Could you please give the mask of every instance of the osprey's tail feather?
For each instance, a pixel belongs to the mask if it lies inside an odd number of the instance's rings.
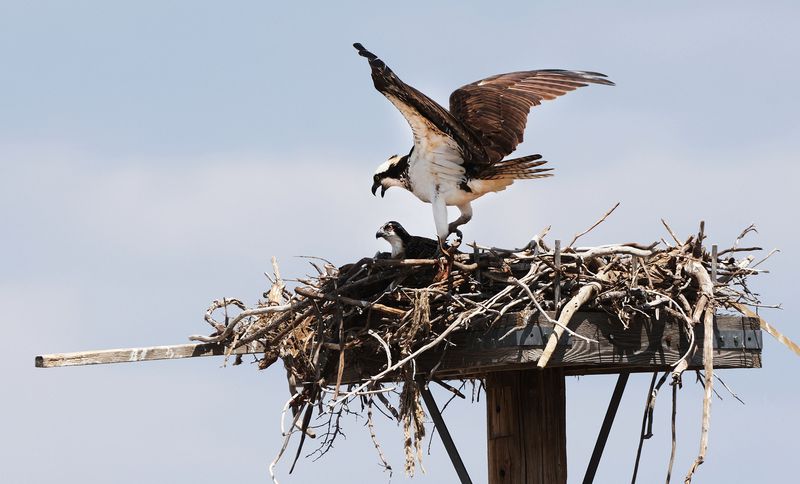
[[[548,172],[552,171],[552,168],[538,168],[542,165],[546,164],[547,160],[541,160],[541,155],[537,154],[523,157],[497,162],[480,174],[479,178],[488,180],[503,179],[533,179],[553,176],[553,174]]]

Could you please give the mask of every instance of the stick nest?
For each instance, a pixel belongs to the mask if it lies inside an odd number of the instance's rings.
[[[684,323],[688,334],[718,309],[740,310],[744,306],[759,307],[760,301],[747,285],[748,278],[762,271],[748,252],[759,248],[739,248],[740,239],[755,228],[748,227],[729,249],[719,251],[713,261],[710,248],[705,246],[702,222],[698,233],[682,240],[664,223],[669,239],[647,244],[630,243],[590,247],[575,246],[580,233],[565,248],[552,247],[544,241],[548,227],[521,249],[503,249],[473,245],[471,253],[460,253],[451,258],[412,260],[367,258],[339,267],[320,259],[310,261],[317,274],[288,290],[275,263],[271,287],[255,307],[249,308],[236,298],[215,300],[205,315],[214,332],[209,336],[193,335],[192,340],[224,344],[230,351],[245,344],[259,343],[263,348],[258,367],[267,368],[280,358],[286,368],[292,393],[283,411],[291,410],[292,424],[285,432],[284,452],[290,435],[315,436],[309,424],[315,407],[325,432],[314,454],[325,454],[340,433],[339,418],[360,403],[358,413],[367,415],[369,429],[383,466],[391,470],[377,442],[372,421],[373,407],[403,423],[406,443],[406,472],[412,475],[421,455],[421,441],[424,436],[424,415],[420,403],[415,362],[425,352],[448,345],[452,335],[465,330],[488,329],[509,311],[553,312],[559,315],[555,329],[538,363],[544,368],[575,310],[602,311],[616,316],[621,327],[627,327],[635,315],[659,319],[659,312],[667,312]],[[672,377],[677,384],[693,347],[676,366]],[[711,368],[706,365],[706,390],[711,388]],[[424,384],[436,380],[435,370],[424,376]],[[441,382],[455,394],[464,397],[460,390]],[[703,462],[704,443],[698,461]],[[214,318],[224,312],[223,322]]]

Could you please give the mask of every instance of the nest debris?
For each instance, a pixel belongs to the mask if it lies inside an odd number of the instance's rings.
[[[739,246],[742,239],[755,228],[747,227],[730,248],[714,253],[703,245],[706,238],[702,222],[698,233],[681,241],[664,221],[669,239],[645,245],[633,243],[587,247],[575,246],[576,240],[607,218],[613,209],[588,230],[575,236],[566,247],[550,247],[544,240],[549,228],[542,231],[521,249],[503,249],[472,244],[473,253],[459,253],[450,261],[443,259],[400,260],[368,258],[340,267],[318,258],[309,261],[318,273],[291,290],[287,288],[274,259],[272,285],[255,307],[249,308],[235,297],[214,301],[204,318],[214,329],[212,336],[194,335],[191,340],[224,344],[231,354],[234,348],[257,341],[265,348],[257,363],[263,370],[281,358],[286,369],[292,394],[284,408],[283,416],[291,409],[291,430],[283,429],[284,441],[281,451],[270,467],[271,476],[293,433],[301,434],[295,463],[307,436],[315,437],[313,427],[325,430],[313,455],[319,457],[328,452],[341,432],[339,421],[345,413],[366,413],[369,431],[382,465],[391,473],[391,468],[382,452],[373,427],[373,407],[403,424],[405,439],[405,473],[412,475],[421,458],[425,428],[414,362],[424,353],[448,343],[451,336],[463,330],[488,329],[507,312],[526,310],[559,314],[557,320],[547,316],[556,327],[537,365],[544,368],[564,331],[585,339],[567,328],[570,318],[578,309],[611,313],[626,328],[636,315],[659,319],[659,312],[667,312],[685,325],[686,335],[694,336],[693,327],[701,323],[708,329],[717,310],[743,311],[762,306],[758,296],[748,288],[748,278],[765,271],[758,266],[776,251],[756,263],[752,252],[761,248]],[[657,391],[670,375],[673,389],[677,389],[694,351],[703,351],[705,364],[705,400],[700,452],[686,478],[687,483],[705,455],[713,378],[711,338],[705,338],[706,348],[696,348],[694,342],[673,369],[652,385],[648,405],[651,409]],[[437,380],[434,369],[423,378],[443,385],[462,398],[461,391]],[[321,425],[309,425],[316,408]],[[445,264],[450,269],[447,279],[438,280]],[[218,323],[213,314],[224,310],[225,320]],[[227,315],[235,308],[241,310],[234,318]],[[359,403],[362,411],[351,410]]]

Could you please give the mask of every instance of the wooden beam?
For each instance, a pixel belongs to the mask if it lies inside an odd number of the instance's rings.
[[[577,333],[597,341],[589,342],[575,337],[563,338],[548,364],[548,368],[563,367],[567,375],[605,374],[610,373],[667,371],[687,351],[688,341],[682,323],[667,317],[659,321],[636,318],[626,330],[614,316],[603,313],[582,312],[575,315],[569,326]],[[544,316],[534,317],[527,323],[524,315],[518,313],[504,316],[490,331],[476,331],[459,333],[451,338],[452,346],[445,352],[433,351],[423,356],[417,363],[418,371],[428,371],[438,364],[436,374],[440,379],[480,377],[492,371],[518,370],[535,366],[553,326]],[[716,319],[714,341],[714,368],[761,368],[761,332],[757,319],[739,316],[719,315]],[[689,365],[689,369],[703,369],[702,352],[696,352]],[[702,324],[695,328],[696,345],[701,346],[704,338]],[[500,340],[511,329],[511,334]]]
[[[489,373],[486,378],[488,484],[567,484],[566,449],[566,406],[564,373],[562,369],[541,369]]]
[[[604,313],[577,312],[569,326],[579,334],[594,339],[598,343],[588,342],[575,337],[563,338],[547,367],[563,367],[566,375],[580,375],[628,372],[668,371],[686,350],[688,341],[680,323],[670,318],[654,321],[636,318],[626,330],[614,317]],[[450,339],[451,347],[445,352],[437,348],[423,355],[417,362],[417,371],[427,373],[436,366],[436,376],[441,379],[479,378],[492,371],[519,370],[535,366],[553,326],[543,315],[530,316],[522,313],[512,313],[505,316],[488,331],[466,331],[455,333]],[[224,345],[209,343],[193,343],[179,345],[78,352],[36,356],[35,365],[44,368],[225,355]],[[761,368],[761,332],[757,318],[721,315],[715,319],[714,368]],[[256,342],[235,349],[234,354],[262,353],[264,348]],[[377,356],[371,362],[370,357],[362,354],[358,371],[368,370],[371,363],[379,366],[386,361]],[[354,367],[344,369],[343,384],[359,381]],[[690,362],[689,369],[702,369],[702,355],[698,351]],[[697,325],[695,337],[698,345],[703,345],[703,325]],[[500,340],[509,330],[513,331]]]
[[[102,364],[186,358],[224,355],[226,349],[223,345],[212,343],[193,343],[176,345],[88,351],[42,355],[35,357],[35,367],[45,368]],[[251,343],[234,350],[232,354],[246,354],[263,352],[263,346],[258,343]]]

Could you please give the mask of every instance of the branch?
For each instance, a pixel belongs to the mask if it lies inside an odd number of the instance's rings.
[[[713,336],[714,310],[713,306],[706,309],[704,320],[704,337],[703,354],[705,374],[704,388],[705,390],[703,404],[703,416],[701,430],[700,450],[684,481],[685,484],[690,484],[695,471],[704,461],[708,446],[708,439],[713,381]]]
[[[546,345],[537,363],[537,368],[545,368],[556,348],[557,344],[574,313],[585,303],[594,297],[602,287],[598,282],[591,282],[581,288],[578,292],[564,307],[558,319],[558,326],[555,326],[553,332],[550,336]],[[607,277],[603,269],[597,273],[597,278],[602,280]]]
[[[596,222],[590,227],[584,231],[580,233],[575,235],[572,240],[567,246],[567,248],[571,247],[579,238],[588,233],[599,225],[609,217],[613,211],[621,204],[618,202],[608,211]]]

